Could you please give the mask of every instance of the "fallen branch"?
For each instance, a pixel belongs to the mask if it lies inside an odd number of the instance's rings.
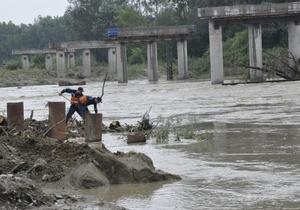
[[[48,130],[41,136],[45,137],[52,129],[56,127],[60,124],[66,120],[64,119],[56,123],[52,126],[48,128]]]

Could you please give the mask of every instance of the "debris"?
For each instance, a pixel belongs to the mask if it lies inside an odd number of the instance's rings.
[[[61,80],[61,81],[58,82],[58,85],[61,86],[69,86],[82,85],[86,85],[86,81],[73,82]]]
[[[1,115],[0,116],[0,126],[7,126],[7,121],[5,117]]]
[[[144,133],[140,132],[138,133],[128,134],[127,137],[127,142],[128,144],[133,143],[144,143],[146,142],[146,138]]]

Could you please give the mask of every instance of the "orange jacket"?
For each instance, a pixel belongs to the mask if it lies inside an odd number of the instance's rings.
[[[88,101],[88,96],[84,95],[80,97],[79,100],[80,104],[87,105]]]
[[[80,97],[72,96],[71,97],[71,104],[75,104],[75,105],[79,104],[80,100]]]

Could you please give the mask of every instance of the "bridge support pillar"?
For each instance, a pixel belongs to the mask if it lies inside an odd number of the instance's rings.
[[[188,61],[187,44],[187,40],[181,40],[177,42],[177,47],[178,65],[178,79],[187,79],[189,77],[188,70]]]
[[[53,70],[53,58],[52,54],[46,54],[45,59],[45,64],[46,70],[50,70],[49,71]]]
[[[216,25],[211,19],[209,22],[209,31],[210,51],[210,55],[211,75],[211,83],[214,84],[222,84],[224,80],[223,63],[223,53],[222,32],[222,28],[220,25]]]
[[[297,61],[300,59],[300,22],[298,21],[294,22],[290,22],[288,25],[288,42],[289,52],[294,56]]]
[[[56,56],[57,72],[57,76],[60,78],[65,77],[65,68],[66,70],[65,63],[65,55],[64,51],[57,51]]]
[[[75,53],[71,52],[72,53],[68,53],[67,60],[67,68],[70,69],[74,68],[75,66]]]
[[[113,80],[114,76],[117,72],[117,67],[116,52],[116,48],[109,48],[108,51],[108,58],[109,78],[111,80]]]
[[[252,24],[248,26],[248,30],[249,48],[249,63],[251,67],[255,67],[262,68],[262,29],[261,24]],[[263,81],[263,72],[252,69],[250,69],[250,80],[254,82],[259,82]]]
[[[128,81],[127,58],[127,53],[126,44],[122,43],[118,45],[116,49],[117,62],[118,80],[119,83],[127,83]]]
[[[22,61],[22,68],[26,70],[28,70],[30,67],[30,63],[29,56],[27,55],[22,55],[22,59],[21,57]]]
[[[91,53],[89,49],[85,49],[84,51],[83,49],[83,53],[82,57],[83,61],[83,66],[84,76],[89,77],[91,76]]]
[[[157,81],[158,79],[158,67],[157,50],[157,42],[153,41],[147,43],[147,61],[148,79],[150,81]]]

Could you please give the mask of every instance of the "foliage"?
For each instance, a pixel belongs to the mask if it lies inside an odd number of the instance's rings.
[[[245,29],[244,31],[236,33],[235,36],[225,41],[224,46],[224,65],[230,67],[234,67],[242,65],[246,65],[248,61],[248,33]]]
[[[136,47],[135,48],[131,48],[130,51],[128,58],[130,64],[141,64],[145,63],[146,59],[144,54],[142,48]]]
[[[35,55],[31,57],[31,64],[33,68],[35,68],[44,69],[45,67],[45,56],[43,55]]]
[[[130,7],[126,7],[120,11],[118,15],[115,19],[115,22],[118,27],[131,27],[142,26],[146,26],[147,24],[147,18],[141,14],[137,11]]]
[[[21,68],[21,64],[20,60],[12,59],[13,60],[9,60],[6,64],[6,69],[12,70],[16,70]]]
[[[146,78],[146,65],[144,64],[132,64],[134,65],[129,65],[128,68],[128,75],[129,79],[135,78],[135,79],[139,76],[145,76]]]

